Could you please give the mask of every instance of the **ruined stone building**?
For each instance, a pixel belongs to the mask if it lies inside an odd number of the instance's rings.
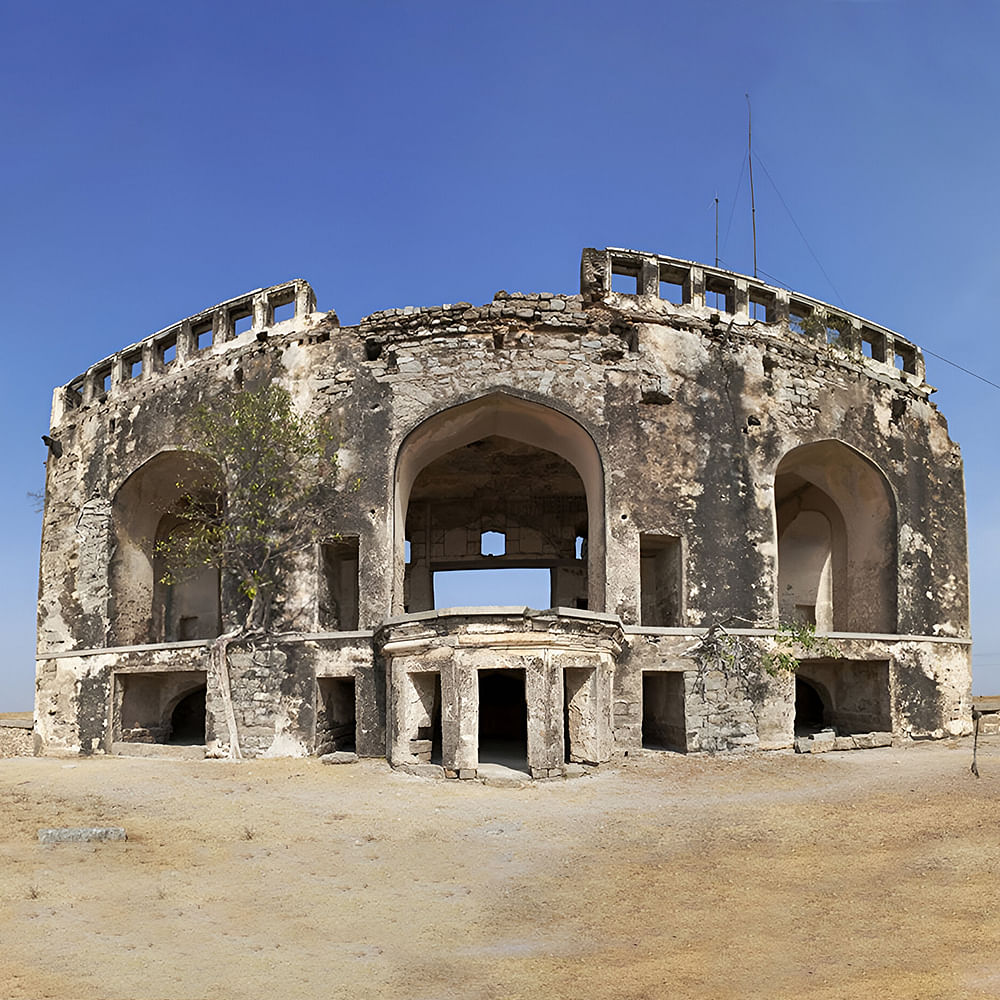
[[[317,526],[321,541],[286,566],[272,637],[229,648],[230,698],[244,753],[273,755],[318,753],[347,748],[400,765],[432,761],[465,778],[500,751],[539,778],[645,747],[685,752],[789,748],[798,733],[827,732],[823,746],[844,748],[969,732],[971,674],[963,468],[925,379],[922,353],[908,339],[853,314],[729,271],[644,252],[585,249],[579,295],[498,292],[490,304],[386,309],[344,328],[333,311],[318,311],[310,286],[299,279],[227,300],[125,348],[54,391],[38,603],[36,742],[39,753],[169,752],[172,744],[204,745],[227,740],[219,678],[209,665],[209,641],[243,612],[214,569],[175,587],[163,586],[153,545],[176,528],[179,472],[206,460],[190,453],[189,414],[224,390],[274,382],[288,388],[299,410],[328,418],[341,441],[334,522]],[[805,653],[797,674],[745,676],[699,653],[699,639],[712,624],[725,623],[748,648],[769,648],[778,621],[812,623],[829,638],[821,655]],[[439,573],[524,567],[547,574],[550,607],[436,608]]]

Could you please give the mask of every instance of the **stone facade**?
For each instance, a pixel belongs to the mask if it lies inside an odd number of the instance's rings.
[[[245,753],[279,755],[347,751],[470,778],[492,754],[545,777],[645,747],[707,752],[789,748],[836,749],[970,732],[970,646],[963,472],[960,454],[931,398],[919,349],[896,333],[851,314],[738,274],[658,255],[613,249],[583,251],[580,295],[497,293],[492,303],[384,310],[346,328],[298,280],[231,299],[106,358],[54,393],[41,560],[35,741],[37,752],[83,754],[225,743],[229,704]],[[178,480],[212,476],[207,459],[192,452],[187,417],[224,391],[269,384],[286,386],[299,410],[323,418],[341,441],[333,523],[317,525],[318,544],[286,563],[271,636],[230,646],[225,677],[211,667],[210,640],[240,618],[242,601],[231,582],[209,572],[174,588],[160,584],[154,541],[177,528]],[[437,573],[525,567],[548,573],[551,608],[434,608]],[[804,649],[798,675],[735,670],[698,652],[707,628],[722,623],[752,663],[772,649],[778,621],[811,625],[826,638],[821,656]]]

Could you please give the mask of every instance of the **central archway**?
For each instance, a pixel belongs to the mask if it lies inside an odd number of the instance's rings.
[[[538,453],[550,453],[570,466],[582,485],[586,506],[584,524],[569,525],[570,530],[583,533],[587,543],[580,555],[585,556],[587,572],[587,608],[603,612],[605,605],[605,569],[604,479],[602,463],[594,440],[579,423],[558,410],[505,392],[494,392],[443,411],[425,420],[406,437],[397,456],[394,495],[394,542],[392,611],[397,614],[406,611],[405,584],[407,516],[415,483],[423,471],[443,457],[478,442],[511,441],[527,447]],[[516,451],[504,446],[505,454],[516,456]],[[492,530],[492,526],[483,522],[483,530]]]

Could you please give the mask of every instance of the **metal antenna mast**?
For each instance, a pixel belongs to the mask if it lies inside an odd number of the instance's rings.
[[[752,231],[753,243],[753,273],[755,278],[758,276],[757,271],[757,251],[756,236],[755,213],[755,204],[752,162],[753,164],[752,147],[752,114],[750,101],[748,93],[744,93],[748,107],[748,146],[749,176],[751,200]]]
[[[717,269],[719,265],[719,199],[717,194],[714,199],[715,205],[715,265]]]

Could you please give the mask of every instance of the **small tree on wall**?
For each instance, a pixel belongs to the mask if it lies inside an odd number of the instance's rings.
[[[329,485],[336,473],[336,448],[327,427],[295,411],[290,394],[280,386],[268,385],[260,388],[231,392],[196,410],[190,422],[192,450],[212,460],[221,472],[219,482],[199,483],[197,488],[185,489],[175,512],[182,525],[155,546],[166,568],[161,582],[170,585],[207,566],[219,568],[222,579],[234,579],[246,602],[242,621],[213,644],[212,657],[226,709],[231,755],[239,757],[238,740],[229,689],[226,649],[231,641],[269,631],[282,560],[315,542],[321,526],[328,523]]]

